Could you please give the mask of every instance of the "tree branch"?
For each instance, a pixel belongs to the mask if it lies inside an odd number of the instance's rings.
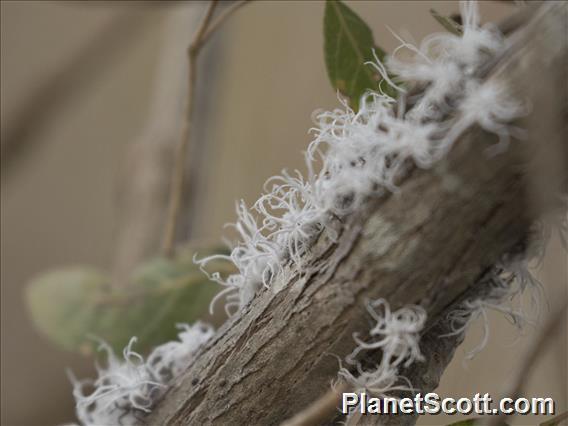
[[[116,246],[112,272],[112,285],[123,286],[128,284],[133,268],[149,257],[159,251],[168,202],[165,195],[169,188],[175,148],[181,136],[182,126],[185,121],[185,99],[187,67],[185,52],[187,41],[200,19],[199,11],[192,6],[166,9],[163,38],[147,118],[138,136],[130,144],[121,166],[116,199],[119,214],[116,230]],[[184,216],[189,223],[189,216],[185,210]],[[199,106],[203,100],[198,98],[196,101]]]
[[[236,317],[227,322],[201,351],[180,380],[165,396],[148,419],[149,424],[277,424],[303,410],[326,389],[339,370],[336,355],[342,359],[355,348],[353,332],[367,333],[371,322],[365,310],[365,301],[386,298],[393,310],[409,304],[420,304],[428,313],[428,328],[433,327],[470,291],[482,291],[476,285],[504,254],[514,251],[525,239],[537,212],[529,207],[526,184],[524,145],[535,141],[512,141],[505,153],[490,157],[485,149],[495,143],[496,137],[472,127],[455,145],[445,158],[430,170],[412,169],[398,184],[403,195],[388,194],[368,200],[359,210],[342,220],[330,218],[326,228],[314,243],[302,269],[285,282],[274,282],[274,290],[265,290]],[[494,66],[490,77],[511,83],[511,87],[522,91],[531,83],[527,80],[528,70],[546,61],[566,56],[566,46],[558,42],[564,35],[563,5],[555,3],[535,15],[513,51]],[[537,32],[557,33],[545,47],[531,42]],[[426,363],[430,367],[441,348],[435,348]],[[440,375],[451,356],[433,369]]]
[[[162,245],[163,252],[167,256],[172,256],[174,249],[174,243],[177,225],[182,203],[183,188],[186,183],[185,172],[186,157],[190,144],[194,107],[194,95],[197,78],[197,62],[200,52],[215,31],[217,31],[226,20],[230,16],[248,1],[239,1],[229,7],[217,20],[213,21],[213,16],[219,0],[212,0],[202,21],[188,49],[189,67],[189,80],[187,90],[187,106],[185,126],[176,151],[169,196],[169,204]]]

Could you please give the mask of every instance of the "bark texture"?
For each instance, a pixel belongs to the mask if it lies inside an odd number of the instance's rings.
[[[475,286],[500,258],[524,241],[535,214],[530,206],[525,176],[526,157],[522,142],[513,140],[505,153],[490,157],[485,149],[496,142],[496,137],[472,127],[443,160],[430,170],[411,169],[400,183],[400,193],[368,200],[359,210],[342,220],[331,217],[326,229],[314,243],[303,270],[295,272],[289,281],[274,283],[274,288],[259,295],[241,314],[226,323],[200,352],[178,383],[172,387],[147,419],[148,424],[200,425],[219,424],[273,425],[291,417],[326,392],[338,369],[337,355],[342,359],[354,349],[353,332],[365,334],[373,324],[365,309],[366,300],[385,298],[393,310],[409,304],[419,304],[428,312],[428,328],[436,327],[445,312],[461,300],[467,292],[476,291]],[[566,37],[566,6],[558,3],[538,10],[516,41],[510,54],[494,65],[489,78],[505,78],[519,87],[529,69],[552,55],[565,55],[566,48],[533,42],[540,30],[555,31],[558,37]],[[421,346],[427,355],[426,370],[413,373],[427,390],[435,387],[459,340],[443,344],[426,336]]]

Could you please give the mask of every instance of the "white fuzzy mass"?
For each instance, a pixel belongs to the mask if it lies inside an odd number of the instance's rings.
[[[480,27],[477,6],[474,2],[462,2],[463,36],[439,32],[427,37],[418,48],[399,38],[402,43],[383,64],[377,59],[371,64],[383,77],[383,84],[390,84],[401,93],[397,100],[383,94],[381,90],[367,92],[360,101],[359,111],[355,112],[343,101],[343,107],[332,111],[316,112],[312,131],[315,137],[308,147],[305,157],[308,173],[306,177],[297,171],[270,178],[265,185],[265,192],[250,209],[242,201],[237,204],[237,222],[233,225],[242,239],[233,245],[230,256],[217,255],[196,260],[211,279],[226,287],[214,301],[226,296],[226,308],[229,313],[236,313],[253,300],[261,287],[270,288],[278,275],[289,273],[291,267],[302,268],[302,257],[308,249],[310,239],[325,227],[330,214],[343,216],[353,211],[370,195],[397,190],[396,182],[411,162],[422,168],[430,167],[444,156],[464,131],[476,124],[500,137],[496,151],[506,146],[512,129],[507,123],[527,113],[524,105],[510,96],[506,87],[498,82],[485,82],[476,76],[480,68],[487,60],[500,54],[506,47],[506,41],[496,29],[489,25]],[[239,272],[223,280],[220,274],[206,272],[206,266],[209,261],[221,258],[232,261]],[[419,87],[418,95],[410,95],[402,87]],[[405,60],[400,58],[403,49],[412,57]],[[389,75],[398,75],[399,85],[393,82]]]
[[[480,68],[487,60],[497,56],[506,49],[506,41],[494,26],[480,26],[477,5],[472,2],[462,2],[463,36],[441,33],[430,35],[417,47],[399,38],[402,44],[382,64],[378,59],[371,64],[383,77],[383,84],[391,84],[399,93],[398,99],[385,96],[380,87],[363,95],[357,113],[342,101],[342,108],[315,113],[314,137],[305,154],[307,177],[297,171],[272,177],[265,184],[265,191],[251,208],[242,201],[237,203],[237,221],[232,225],[241,239],[233,245],[229,256],[217,255],[195,260],[210,278],[225,287],[211,304],[224,297],[227,313],[234,315],[253,300],[262,288],[271,289],[276,279],[282,282],[293,269],[301,267],[311,239],[324,229],[330,215],[343,216],[355,210],[370,196],[388,191],[397,191],[396,183],[411,163],[426,169],[441,159],[468,127],[476,125],[499,136],[498,150],[506,147],[512,130],[508,122],[527,113],[523,104],[509,95],[507,87],[497,82],[485,82],[478,76]],[[132,343],[124,350],[124,360],[118,360],[108,348],[108,367],[99,369],[99,377],[94,381],[74,381],[78,417],[84,425],[134,424],[139,416],[150,410],[154,400],[189,364],[197,348],[213,334],[212,328],[198,324],[183,327],[178,341],[167,343],[155,349],[146,361],[131,350]],[[370,332],[372,340],[368,342],[358,341],[358,351],[379,347],[383,352],[382,362],[372,372],[360,369],[357,377],[344,368],[339,373],[358,387],[379,394],[408,387],[399,383],[398,368],[421,359],[418,340],[426,315],[419,307],[410,307],[391,313],[386,301],[377,301],[368,308],[378,324]],[[206,271],[207,262],[216,259],[225,259],[234,263],[239,272],[226,278]],[[94,389],[90,394],[84,390],[89,386]],[[410,54],[402,58],[403,51]]]
[[[101,343],[100,348],[107,352],[107,363],[105,367],[97,366],[98,378],[93,380],[89,379],[78,380],[70,373],[70,377],[73,385],[73,395],[76,401],[76,414],[83,426],[106,426],[117,425],[126,426],[139,424],[143,415],[149,412],[154,402],[167,388],[171,381],[187,368],[196,350],[213,335],[213,327],[199,322],[191,326],[186,324],[178,325],[182,330],[178,336],[179,340],[160,345],[153,350],[146,360],[132,349],[137,338],[132,338],[124,350],[122,359],[118,358],[107,344]]]

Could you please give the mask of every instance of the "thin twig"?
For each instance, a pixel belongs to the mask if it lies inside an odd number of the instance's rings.
[[[187,61],[185,53],[187,42],[193,35],[195,27],[201,18],[193,6],[172,8],[165,11],[164,33],[161,38],[161,45],[146,119],[140,132],[130,144],[121,165],[116,198],[118,205],[118,220],[111,278],[111,286],[125,286],[130,284],[133,269],[145,259],[155,255],[160,248],[164,223],[168,206],[168,201],[164,194],[169,192],[173,159],[173,152],[176,148],[182,132],[185,120]],[[188,217],[184,209],[183,217]],[[199,104],[199,98],[195,101]]]
[[[346,383],[342,382],[330,390],[319,398],[305,409],[300,412],[290,419],[282,423],[281,426],[310,426],[327,422],[333,415],[342,398],[342,394],[349,391],[350,386]]]
[[[217,30],[225,21],[228,18],[240,8],[253,0],[239,0],[230,6],[216,18],[214,22],[211,23],[210,27],[206,30],[201,39],[201,44],[204,45],[208,40]]]
[[[561,308],[555,313],[551,315],[541,331],[534,339],[531,345],[525,354],[522,361],[513,375],[513,380],[504,395],[513,399],[520,397],[527,380],[531,371],[534,367],[536,362],[560,329],[562,325],[566,324],[566,316],[568,308],[568,300],[566,300]],[[500,415],[492,418],[489,424],[491,426],[499,425],[504,423],[505,414],[501,413]]]
[[[162,245],[163,252],[166,256],[171,257],[174,251],[174,243],[177,224],[179,216],[183,191],[185,176],[185,160],[190,144],[190,140],[194,107],[194,92],[197,79],[197,61],[199,53],[211,36],[221,25],[225,20],[248,1],[240,1],[233,5],[222,14],[212,24],[213,14],[218,4],[218,0],[212,0],[196,34],[193,39],[188,49],[189,69],[189,80],[187,96],[187,107],[185,127],[177,149],[170,190],[168,210]]]
[[[202,43],[202,38],[206,31],[213,17],[214,12],[218,4],[218,0],[212,0],[210,3],[205,15],[195,36],[190,46],[190,55],[192,50],[198,50]]]
[[[187,109],[185,126],[179,143],[177,149],[170,190],[168,212],[163,243],[163,251],[166,256],[172,256],[176,227],[180,210],[184,179],[184,166],[186,154],[189,146],[194,103],[194,98],[193,94],[196,80],[196,59],[199,52],[200,44],[200,39],[210,22],[214,11],[217,5],[217,0],[213,0],[209,6],[205,16],[200,25],[200,27],[188,50],[189,62],[189,79],[187,99]]]

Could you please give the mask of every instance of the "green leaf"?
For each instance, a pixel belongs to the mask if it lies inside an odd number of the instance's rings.
[[[93,302],[99,293],[104,293],[107,285],[107,277],[95,269],[87,267],[75,266],[69,268],[47,272],[31,282],[26,291],[28,309],[31,313],[32,319],[39,330],[65,348],[73,349],[85,340],[85,331],[96,318],[96,309]]]
[[[142,265],[133,272],[130,284],[120,288],[114,288],[109,285],[109,278],[103,273],[92,268],[76,266],[50,271],[34,279],[26,289],[28,307],[35,325],[47,337],[64,349],[91,354],[98,344],[93,337],[105,340],[117,351],[121,351],[132,336],[138,336],[137,350],[144,352],[157,345],[175,338],[177,334],[176,323],[193,322],[203,317],[207,312],[210,301],[219,290],[219,285],[210,282],[192,261],[194,250],[184,250],[173,260],[160,258],[154,259]],[[232,266],[226,262],[216,262],[212,269],[232,273]],[[200,255],[206,254],[200,250]]]
[[[430,9],[430,12],[433,18],[439,23],[448,31],[454,35],[461,36],[463,32],[462,28],[463,27],[451,18],[440,15],[435,9]]]
[[[382,49],[376,47],[371,30],[363,20],[341,1],[335,0],[327,0],[324,15],[324,52],[326,67],[332,86],[348,99],[352,108],[357,111],[361,96],[368,90],[378,90],[381,78],[378,73],[365,63],[374,60],[372,52],[374,48],[379,59],[383,60],[385,53]],[[382,89],[387,93],[393,95],[391,86],[381,85]]]

